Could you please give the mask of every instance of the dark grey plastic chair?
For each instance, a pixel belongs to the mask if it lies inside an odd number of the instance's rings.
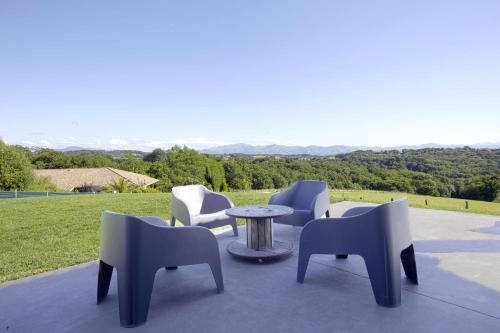
[[[363,257],[369,276],[376,302],[380,305],[390,307],[399,306],[401,301],[401,260],[406,275],[413,283],[418,284],[417,271],[408,218],[408,204],[406,198],[378,206],[353,208],[344,213],[341,218],[334,218],[318,219],[310,222],[303,228],[300,238],[297,281],[303,283],[309,260],[312,254],[356,254]]]
[[[180,266],[206,263],[210,266],[217,288],[217,292],[222,292],[224,288],[218,244],[216,238],[208,229],[196,226],[172,228],[164,221],[157,217],[136,217],[104,211],[102,215],[100,253],[97,294],[98,305],[108,293],[113,267],[117,272],[117,279],[120,321],[122,326],[133,327],[146,322],[156,271],[162,267],[173,268]]]
[[[202,185],[187,185],[185,186],[177,186],[172,189],[172,212],[171,225],[174,226],[177,219],[187,226],[192,225],[197,225],[209,228],[222,227],[220,226],[231,225],[235,236],[238,236],[238,231],[236,218],[226,215],[225,210],[234,207],[229,198],[221,194],[209,190]]]
[[[311,220],[320,218],[325,216],[329,217],[330,202],[329,201],[328,188],[326,182],[309,180],[299,180],[281,192],[275,194],[269,199],[269,204],[278,205],[284,205],[294,209],[294,214],[273,219],[275,223],[286,224],[296,226],[303,226]]]

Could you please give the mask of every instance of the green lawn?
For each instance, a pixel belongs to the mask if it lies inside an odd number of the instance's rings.
[[[410,207],[424,208],[455,211],[493,215],[500,215],[500,203],[458,199],[426,196],[405,193],[393,192],[367,191],[332,191],[330,195],[331,202],[336,202],[345,200],[354,201],[380,203],[384,203],[388,202],[392,199],[396,200],[403,197],[408,197]],[[466,209],[466,200],[468,203],[468,209]]]
[[[154,215],[169,219],[171,200],[170,194],[102,194],[98,195],[26,198],[22,199],[0,199],[0,282],[16,279],[96,259],[98,255],[100,212],[106,209],[134,215]],[[466,211],[464,200],[428,197],[428,208],[455,210],[500,215],[500,204],[474,201],[469,201],[470,209]],[[396,199],[406,194],[377,192],[347,192],[333,191],[331,195],[332,201],[348,200],[380,202],[387,202],[392,198]],[[236,205],[266,203],[270,193],[254,192],[236,192],[228,194]],[[408,195],[412,207],[425,207],[425,197]]]

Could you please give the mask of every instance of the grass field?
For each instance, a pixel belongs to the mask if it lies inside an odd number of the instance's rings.
[[[16,279],[96,259],[98,255],[99,237],[99,218],[102,210],[109,210],[136,215],[154,215],[169,219],[171,202],[171,194],[102,194],[98,195],[58,197],[46,197],[0,200],[0,282]],[[469,201],[469,209],[465,210],[465,200],[408,195],[411,206],[463,211],[496,215],[500,215],[500,204],[475,201]],[[341,191],[332,191],[331,196],[332,202],[344,200],[379,202],[386,202],[406,195],[401,193]],[[236,205],[266,203],[271,194],[262,192],[235,192],[227,194]],[[425,206],[426,197],[429,205]]]
[[[392,199],[396,200],[400,198],[408,197],[410,207],[444,210],[493,215],[500,215],[500,203],[480,201],[438,197],[426,196],[411,194],[395,192],[365,191],[331,191],[330,198],[332,202],[345,201],[343,200],[353,201],[380,203],[384,203],[388,202]],[[468,203],[468,208],[466,208],[466,200]]]

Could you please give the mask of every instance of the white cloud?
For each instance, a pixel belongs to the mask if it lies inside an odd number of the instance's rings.
[[[126,141],[122,139],[110,139],[109,142],[111,145],[118,146],[125,146],[127,145],[127,141]]]
[[[36,142],[29,140],[25,140],[21,141],[21,143],[23,146],[30,147],[40,147],[47,148],[52,146],[52,144],[47,140],[43,139]]]
[[[149,141],[147,142],[146,142],[138,144],[139,148],[140,147],[157,148],[163,145],[162,144],[160,141]]]
[[[150,151],[157,148],[168,149],[175,145],[186,146],[196,149],[204,149],[224,145],[232,144],[233,142],[224,141],[215,139],[201,137],[191,138],[180,138],[176,140],[171,140],[159,138],[151,138],[147,140],[135,138],[126,138],[128,139],[118,138],[104,139],[94,138],[88,141],[72,136],[67,136],[61,141],[49,141],[46,139],[34,139],[22,141],[22,145],[29,147],[60,148],[64,148],[70,146],[75,146],[93,149],[106,149],[110,150],[119,149],[132,149],[146,151]]]
[[[29,147],[35,146],[35,143],[29,140],[24,140],[23,139],[22,144]]]
[[[49,141],[45,140],[40,140],[39,143],[40,146],[43,147],[50,147],[51,145],[51,143]]]

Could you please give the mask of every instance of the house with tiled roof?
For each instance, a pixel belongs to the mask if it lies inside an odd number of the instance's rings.
[[[130,183],[137,186],[150,186],[158,182],[158,180],[149,176],[123,170],[107,167],[103,167],[101,168],[80,168],[58,169],[38,169],[34,171],[37,176],[46,178],[57,187],[63,190],[72,191],[91,188],[98,191],[104,187],[120,179],[125,179]]]

